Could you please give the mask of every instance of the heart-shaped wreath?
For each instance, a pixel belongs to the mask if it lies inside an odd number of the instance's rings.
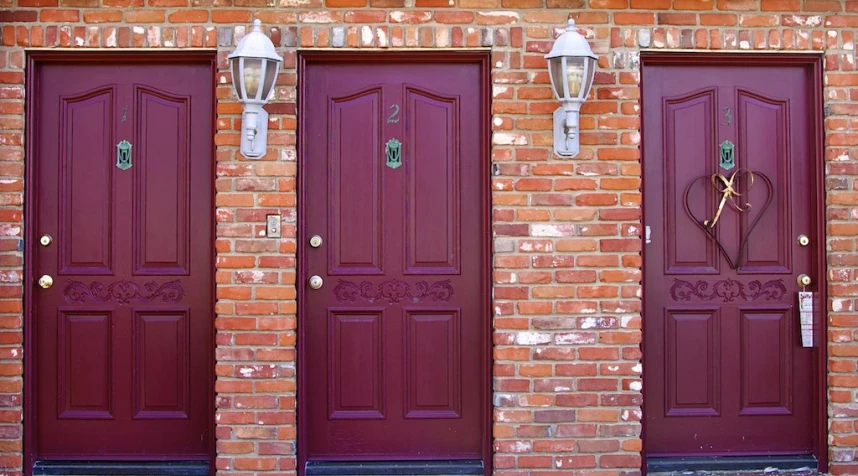
[[[715,242],[722,255],[726,258],[732,269],[737,269],[742,263],[749,237],[770,205],[773,197],[773,187],[769,177],[759,172],[754,172],[741,167],[728,177],[717,173],[710,176],[702,176],[695,179],[687,186],[684,195],[684,206],[686,214],[699,227]],[[720,218],[725,207],[730,207],[741,213],[749,211],[753,206],[748,201],[743,204],[737,203],[736,199],[747,195],[758,177],[767,186],[767,198],[756,218],[752,221],[748,230],[741,239],[737,257],[735,262],[720,242],[714,231],[715,226]],[[711,182],[712,186],[720,196],[720,201],[715,213],[711,219],[702,220],[695,216],[691,210],[689,202],[689,193],[694,186],[705,179]],[[738,190],[740,180],[747,180],[746,188],[742,193]]]

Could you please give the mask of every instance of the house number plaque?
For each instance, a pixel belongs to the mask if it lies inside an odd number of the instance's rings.
[[[399,115],[400,111],[400,106],[397,104],[392,104],[389,108],[393,111],[388,118],[386,122],[389,124],[393,123],[393,124],[401,122],[400,121]]]

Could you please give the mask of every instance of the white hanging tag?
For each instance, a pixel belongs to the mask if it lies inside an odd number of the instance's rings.
[[[798,292],[798,307],[800,323],[802,347],[814,347],[814,322],[813,318],[815,301],[814,296],[812,292]]]

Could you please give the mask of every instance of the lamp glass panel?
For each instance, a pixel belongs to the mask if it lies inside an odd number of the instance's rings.
[[[596,69],[596,61],[598,60],[588,57],[584,57],[585,67],[583,89],[582,87],[580,99],[586,99],[588,96],[593,83]]]
[[[230,60],[231,62],[231,71],[232,81],[234,89],[236,95],[239,100],[243,99],[242,94],[241,84],[240,77],[240,58],[234,58]]]
[[[555,95],[558,100],[563,100],[565,94],[564,90],[563,69],[563,57],[555,57],[548,60],[551,84]]]
[[[568,83],[569,98],[578,98],[583,99],[580,95],[586,82],[585,75],[586,72],[585,61],[590,58],[582,57],[566,57],[566,79]]]
[[[259,58],[244,58],[243,71],[244,84],[246,95],[246,99],[251,100],[258,99],[259,86],[262,81],[262,65],[263,59]]]
[[[279,67],[278,61],[269,60],[265,60],[265,71],[261,99],[266,100],[270,97],[276,78]]]

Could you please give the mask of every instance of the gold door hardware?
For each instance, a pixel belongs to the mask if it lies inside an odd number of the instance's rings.
[[[807,286],[811,285],[812,281],[810,277],[805,274],[801,274],[797,277],[796,281],[798,285],[803,286]]]
[[[50,288],[53,284],[53,279],[51,276],[47,275],[43,275],[38,281],[39,286],[45,289],[46,289]]]

